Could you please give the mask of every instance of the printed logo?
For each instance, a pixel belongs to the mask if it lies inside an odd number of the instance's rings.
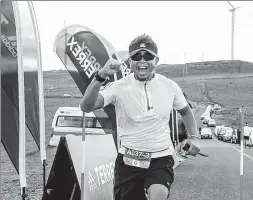
[[[89,191],[92,191],[101,186],[113,180],[114,178],[114,162],[110,162],[110,163],[98,166],[94,168],[93,175],[94,173],[96,174],[95,176],[96,178],[93,177],[91,172],[89,170],[88,177],[88,181]]]
[[[8,23],[9,25],[9,22],[1,12],[1,24],[4,23],[7,25]]]
[[[121,69],[122,71],[122,73],[124,77],[128,76],[131,72],[131,69],[129,68],[128,67],[124,62],[123,65]]]
[[[134,166],[138,166],[136,167],[140,166],[140,162],[136,160],[133,160],[132,165]]]
[[[13,57],[17,57],[17,43],[16,36],[6,36],[3,34],[2,33],[1,38],[2,42],[4,43],[6,47],[12,55]],[[1,27],[2,25],[8,29],[12,27],[12,24],[10,24],[6,17],[1,13]]]
[[[102,165],[98,167],[95,167],[94,169],[97,175],[98,184],[99,186],[111,181],[114,179],[114,162],[110,162],[109,164]]]
[[[14,36],[5,37],[5,35],[1,35],[1,39],[4,44],[5,44],[6,48],[8,48],[9,52],[11,53],[13,57],[17,57],[17,52],[16,47],[17,43],[16,41],[16,37]]]
[[[82,69],[89,78],[94,74],[96,70],[100,70],[101,68],[101,66],[97,59],[92,53],[88,46],[86,45],[84,41],[83,40],[81,47],[75,39],[73,36],[70,41],[65,45],[70,48],[69,49],[69,50],[75,58],[77,62],[78,62]]]
[[[88,177],[89,191],[91,191],[97,188],[97,184],[96,184],[94,179],[91,173],[89,171]]]
[[[140,46],[141,48],[145,48],[147,46],[143,43],[141,43]]]

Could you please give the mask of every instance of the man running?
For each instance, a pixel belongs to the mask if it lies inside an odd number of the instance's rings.
[[[109,60],[101,70],[97,72],[94,78],[88,87],[80,104],[82,111],[89,112],[113,104],[115,108],[117,124],[117,130],[120,137],[121,143],[115,164],[114,196],[115,200],[144,200],[147,193],[149,200],[164,200],[168,199],[171,186],[174,180],[174,174],[173,169],[174,161],[172,156],[174,151],[170,136],[169,119],[172,108],[176,109],[181,115],[187,131],[191,136],[183,142],[190,145],[187,154],[195,156],[200,152],[199,140],[199,136],[194,116],[178,84],[171,80],[161,75],[155,73],[155,68],[159,60],[157,46],[150,36],[144,34],[137,37],[129,44],[129,62],[133,73],[128,76],[109,84],[104,90],[100,91],[101,86],[108,76],[113,74],[120,70],[121,63],[113,58]]]
[[[249,136],[250,138],[251,129],[248,125],[248,123],[245,123],[244,130],[244,144],[246,149],[246,146],[249,146],[250,149]]]

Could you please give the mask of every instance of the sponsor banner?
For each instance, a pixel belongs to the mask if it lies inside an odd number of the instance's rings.
[[[73,25],[67,27],[60,32],[57,36],[55,42],[55,50],[57,54],[71,75],[78,87],[82,94],[84,94],[88,86],[92,80],[94,76],[96,71],[101,69],[109,59],[111,57],[118,58],[116,52],[110,43],[101,36],[95,33],[91,30],[85,27],[78,25]],[[104,129],[107,134],[113,133],[116,147],[117,145],[117,131],[115,111],[113,105],[110,105],[102,109],[107,115],[110,119],[111,123],[110,127],[113,127],[110,129]],[[130,70],[125,66],[122,71],[118,72],[115,76],[108,77],[111,78],[105,82],[102,87],[107,87],[109,83],[121,78],[127,75],[127,73],[130,73]],[[102,124],[106,121],[100,120],[101,116],[101,111],[94,111],[95,116],[97,117],[102,127],[108,127],[108,125]]]
[[[82,153],[85,153],[86,160],[84,161],[88,164],[85,165],[85,182],[84,187],[85,195],[85,199],[113,199],[113,191],[112,193],[114,174],[114,165],[117,154],[115,147],[112,145],[114,141],[111,135],[87,135],[85,140],[87,152],[82,152],[82,136],[77,136],[67,135],[66,138],[67,143],[71,157],[80,186],[81,184],[81,167]]]
[[[8,96],[3,88],[1,88],[1,135],[2,143],[14,166],[17,171],[18,173],[19,171],[19,118],[17,109],[14,107]]]
[[[19,107],[19,89],[18,74],[17,47],[16,24],[12,5],[11,1],[1,1],[1,63],[2,61],[1,70],[1,78],[2,90],[4,90],[10,101],[17,111],[18,113]],[[19,13],[21,17],[20,18],[22,21],[24,28],[21,27],[22,31],[26,31],[26,33],[23,33],[23,39],[26,39],[23,43],[24,53],[27,57],[23,58],[24,64],[24,68],[26,71],[24,74],[25,85],[26,115],[26,124],[34,139],[39,148],[39,138],[38,125],[39,121],[38,114],[38,90],[36,66],[32,62],[34,51],[36,53],[33,41],[31,38],[33,36],[31,30],[28,30],[31,25],[27,26],[31,19],[30,13],[29,9],[28,12],[23,10]],[[2,137],[2,141],[5,147],[7,152],[11,159],[18,172],[19,167],[17,165],[18,161],[18,157],[12,154],[17,150],[12,150],[12,148],[19,147],[12,144],[8,144],[9,138],[7,137],[11,137],[13,142],[19,141],[19,134],[12,131],[11,133]],[[18,118],[14,118],[7,123],[6,127],[12,126],[13,122],[14,123],[18,124]],[[2,108],[7,103],[2,100]],[[2,128],[2,132],[6,132],[3,126]],[[26,3],[26,7],[28,2],[23,2],[23,4]],[[14,116],[12,113],[10,116]]]
[[[38,78],[38,68],[42,66],[38,66],[38,52],[39,50],[37,46],[36,41],[35,30],[33,25],[33,21],[30,8],[27,1],[20,1],[18,3],[20,19],[21,36],[22,46],[22,50],[23,70],[24,76],[25,98],[25,116],[26,124],[34,139],[38,147],[40,147],[39,114],[39,101]]]
[[[108,60],[109,56],[104,46],[101,42],[93,33],[86,31],[82,31],[73,35],[68,41],[66,45],[66,53],[69,57],[70,59],[76,67],[83,79],[88,81],[90,82],[94,76],[95,72],[103,67]]]
[[[18,73],[17,51],[16,30],[15,21],[14,17],[14,13],[11,1],[1,1],[1,95],[2,99],[1,104],[1,120],[2,128],[1,126],[2,137],[1,139],[4,147],[18,173],[19,171],[19,130],[18,126],[19,122],[18,112],[19,102],[19,96]]]

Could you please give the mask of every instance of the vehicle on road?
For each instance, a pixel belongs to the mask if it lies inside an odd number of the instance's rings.
[[[200,119],[202,120],[211,118],[210,117],[210,112],[205,112],[201,115]]]
[[[209,119],[208,122],[207,126],[208,125],[210,127],[215,127],[216,125],[216,123],[214,119]]]
[[[222,109],[220,108],[222,107],[217,104],[216,103],[213,107],[214,110],[217,110]]]
[[[206,127],[205,127],[203,128],[202,128],[201,132],[200,136],[201,134],[201,139],[208,138],[212,139],[212,132],[210,128]]]
[[[210,118],[211,117],[206,117],[206,115],[202,121],[203,124],[208,124],[208,122]]]
[[[238,136],[237,133],[237,129],[233,129],[232,136],[230,141],[233,145],[233,143],[238,144],[239,144]]]
[[[224,136],[223,134],[223,139],[221,139],[225,142],[229,142],[228,141],[230,142],[232,137],[233,129],[231,128],[232,129],[228,129],[226,130]]]
[[[227,127],[223,126],[220,131],[218,135],[218,140],[219,140],[223,141],[224,137],[224,135],[226,132],[226,130],[231,129],[229,130],[234,130],[230,127]]]
[[[217,136],[218,140],[222,140],[222,135],[226,132],[224,130],[224,126],[223,126],[219,128],[217,132]]]
[[[220,132],[223,126],[219,125],[216,125],[215,130],[214,128],[214,133],[217,138],[218,136],[218,135]]]
[[[83,113],[79,107],[59,107],[56,112],[53,119],[52,124],[52,132],[51,130],[49,145],[52,146],[58,146],[59,141],[61,136],[65,136],[69,134],[76,135],[82,135]],[[85,134],[98,134],[96,135],[106,134],[102,127],[100,123],[92,111],[91,113],[85,113]],[[98,119],[100,120],[107,120],[108,122],[102,124],[106,124],[110,125],[110,121],[108,117],[106,116],[100,116],[102,117]]]

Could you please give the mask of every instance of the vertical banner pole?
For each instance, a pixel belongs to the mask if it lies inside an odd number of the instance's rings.
[[[240,200],[243,200],[243,179],[244,165],[243,160],[244,162],[243,158],[244,150],[243,148],[244,144],[244,106],[242,106],[240,110],[241,112],[241,129],[240,146],[241,151],[240,158]]]
[[[45,124],[44,105],[44,96],[43,77],[42,67],[41,52],[41,48],[39,32],[36,17],[33,5],[31,1],[28,2],[28,3],[31,15],[33,26],[35,34],[35,37],[37,49],[37,57],[38,77],[38,81],[39,101],[39,115],[40,135],[40,149],[41,159],[43,170],[43,199],[45,195],[45,178],[46,168],[45,170],[46,164],[46,157],[45,138]]]
[[[2,130],[1,123],[1,119],[2,121],[1,116],[0,114],[0,151],[1,153],[2,147],[1,136],[2,132],[1,131]],[[1,73],[0,79],[0,83],[2,89],[1,79],[2,75],[1,71],[2,65],[2,64],[0,66],[0,75]],[[0,107],[1,113],[2,115],[2,111],[1,104],[2,106],[1,101],[1,94],[0,97]],[[0,181],[0,191],[2,191],[2,184],[1,182],[3,181]],[[2,9],[1,6],[1,1],[0,4],[0,13],[2,13],[1,10]],[[2,156],[0,156],[0,163],[2,163]],[[0,192],[0,199],[2,199],[2,195]],[[1,32],[1,27],[0,30],[0,35],[2,35]],[[1,50],[1,44],[0,47],[0,52],[2,52]],[[1,164],[0,167],[0,171],[2,172],[1,168]],[[1,59],[1,55],[2,53],[0,55],[0,61]],[[0,19],[1,21],[1,16]]]
[[[82,162],[81,171],[81,200],[86,200],[85,197],[85,164],[86,166],[85,159],[86,155],[85,157],[86,150],[85,145],[85,112],[83,112],[83,116],[82,129],[82,160],[81,164]]]
[[[65,52],[66,50],[67,38],[67,34],[66,23],[64,19],[64,21],[65,35]],[[66,52],[64,54],[64,62],[66,66],[67,64]]]
[[[19,13],[18,2],[12,2],[16,24],[17,40],[17,44],[18,64],[18,68],[19,96],[19,173],[21,189],[21,195],[23,200],[25,200],[25,188],[27,184],[26,183],[26,178],[25,173],[26,175],[25,168],[25,134],[25,101],[24,84],[24,80],[23,59],[23,55],[21,30],[20,17]]]

